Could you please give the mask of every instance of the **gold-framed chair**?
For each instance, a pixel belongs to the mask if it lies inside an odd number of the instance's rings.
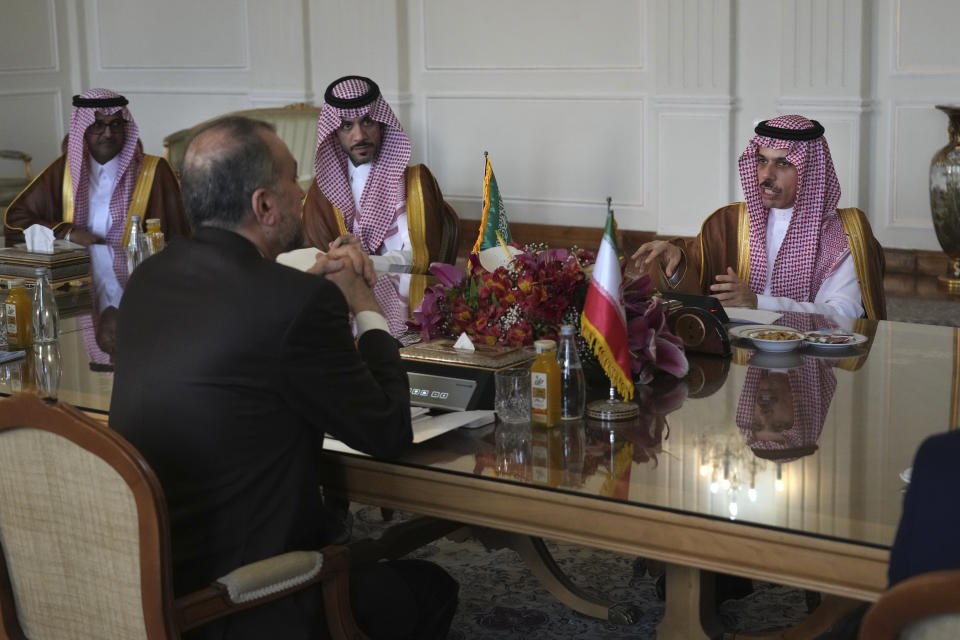
[[[861,640],[950,640],[960,638],[960,570],[944,570],[919,574],[896,584],[888,590],[868,610],[860,626],[859,636]]]
[[[305,103],[297,103],[282,107],[247,109],[221,115],[188,128],[177,131],[166,136],[163,141],[164,156],[179,177],[187,144],[198,129],[213,120],[228,116],[242,116],[267,122],[275,127],[277,135],[285,142],[298,164],[298,181],[306,192],[314,178],[314,158],[316,147],[317,125],[321,107]]]
[[[177,640],[181,633],[230,614],[269,602],[318,583],[322,584],[325,618],[333,638],[366,639],[354,622],[349,602],[348,551],[343,547],[287,553],[239,568],[199,591],[173,599],[168,515],[163,493],[156,476],[136,449],[116,432],[71,407],[24,393],[0,401],[0,637],[14,640],[79,637]]]

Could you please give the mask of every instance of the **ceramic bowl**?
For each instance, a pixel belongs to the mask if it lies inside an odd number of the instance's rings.
[[[804,334],[787,328],[783,328],[775,330],[765,329],[752,331],[746,334],[758,349],[771,352],[784,352],[791,351],[799,347],[805,339]]]

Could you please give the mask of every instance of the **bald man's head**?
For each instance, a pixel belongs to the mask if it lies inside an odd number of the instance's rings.
[[[235,229],[251,214],[251,196],[258,188],[270,188],[277,182],[279,167],[265,136],[272,135],[274,128],[266,123],[242,117],[226,117],[208,124],[195,134],[185,153],[181,181],[181,191],[186,213],[193,227],[212,226]]]

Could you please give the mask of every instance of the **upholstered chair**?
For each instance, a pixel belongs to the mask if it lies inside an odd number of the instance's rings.
[[[0,400],[0,638],[40,640],[73,638],[176,639],[189,630],[224,616],[271,601],[321,582],[327,623],[333,638],[365,639],[356,626],[350,608],[346,548],[340,547],[292,552],[236,569],[198,592],[174,599],[172,590],[169,527],[164,496],[155,474],[133,446],[103,423],[92,420],[70,406],[49,402],[27,393]]]
[[[960,637],[960,570],[945,570],[920,574],[904,580],[890,588],[867,612],[860,627],[859,639],[866,640],[954,640]]]

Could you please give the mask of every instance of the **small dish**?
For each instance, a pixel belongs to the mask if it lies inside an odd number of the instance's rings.
[[[867,338],[861,334],[850,331],[837,329],[820,329],[805,333],[805,340],[808,345],[819,348],[834,349],[848,347],[861,344],[867,341]]]
[[[755,324],[739,324],[729,328],[728,333],[732,338],[743,339],[747,339],[746,333],[759,330],[775,330],[790,329],[779,325]]]
[[[781,352],[792,351],[798,347],[804,342],[805,338],[804,334],[788,328],[782,327],[778,327],[775,329],[757,329],[746,333],[745,336],[751,340],[758,349],[771,352]]]

